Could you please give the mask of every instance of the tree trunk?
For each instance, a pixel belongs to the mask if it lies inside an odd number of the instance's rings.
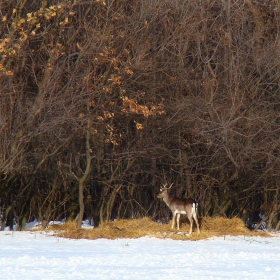
[[[76,224],[77,222],[77,227],[79,228],[81,227],[84,214],[85,207],[84,204],[84,181],[83,183],[80,179],[79,184],[79,200],[78,198],[79,204],[79,215],[78,213]]]
[[[81,227],[85,209],[84,200],[84,185],[90,173],[91,167],[91,161],[92,159],[90,145],[90,131],[91,125],[90,116],[89,114],[88,118],[86,134],[86,168],[82,177],[80,178],[78,178],[79,186],[79,213],[77,217],[76,223],[78,228],[80,228]],[[89,112],[89,104],[88,106],[88,114]]]

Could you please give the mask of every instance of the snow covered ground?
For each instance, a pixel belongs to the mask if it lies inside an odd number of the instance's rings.
[[[228,236],[209,240],[195,241],[176,241],[168,239],[163,240],[151,238],[107,240],[103,239],[95,240],[72,240],[55,237],[49,233],[39,232],[32,232],[2,231],[0,235],[0,279],[20,279],[24,280],[31,279],[107,279],[142,279],[197,279],[280,279],[280,236],[268,238],[239,236],[235,237]]]

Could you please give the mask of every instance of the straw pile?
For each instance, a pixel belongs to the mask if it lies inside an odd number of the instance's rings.
[[[242,220],[238,218],[228,219],[221,217],[214,218],[206,217],[200,220],[201,228],[201,233],[197,234],[197,229],[194,227],[192,235],[188,235],[189,229],[189,224],[185,223],[181,224],[179,232],[177,229],[171,229],[171,223],[167,224],[161,224],[153,221],[149,218],[145,217],[140,219],[122,220],[118,220],[114,222],[110,222],[104,223],[99,227],[91,229],[77,229],[75,222],[69,222],[59,228],[55,228],[50,227],[50,230],[56,230],[57,235],[63,237],[77,239],[83,238],[88,239],[95,239],[104,238],[108,239],[127,238],[138,238],[144,236],[162,238],[170,238],[178,240],[197,240],[209,238],[215,236],[238,235],[260,235],[264,236],[268,235],[267,233],[253,232],[249,231],[245,226]]]

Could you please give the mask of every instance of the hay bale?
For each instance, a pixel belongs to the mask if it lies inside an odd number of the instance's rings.
[[[213,218],[209,217],[206,217],[202,219],[202,230],[204,230],[215,235],[227,235],[225,234],[234,235],[239,235],[248,234],[250,231],[246,227],[241,219],[237,218],[228,219],[223,217],[217,217]]]

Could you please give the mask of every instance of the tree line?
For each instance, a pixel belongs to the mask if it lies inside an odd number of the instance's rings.
[[[276,0],[259,1],[135,0],[43,0],[2,0],[0,4],[0,199],[2,226],[13,223],[13,216],[17,219],[20,228],[34,218],[43,221],[66,218],[75,219],[80,227],[84,218],[93,219],[95,225],[117,218],[133,218],[148,216],[157,219],[169,216],[169,210],[155,198],[162,183],[174,183],[171,194],[182,197],[192,197],[199,202],[199,216],[211,216],[242,217],[246,223],[251,223],[259,212],[266,217],[269,227],[279,227],[280,127],[280,32],[280,3]]]

